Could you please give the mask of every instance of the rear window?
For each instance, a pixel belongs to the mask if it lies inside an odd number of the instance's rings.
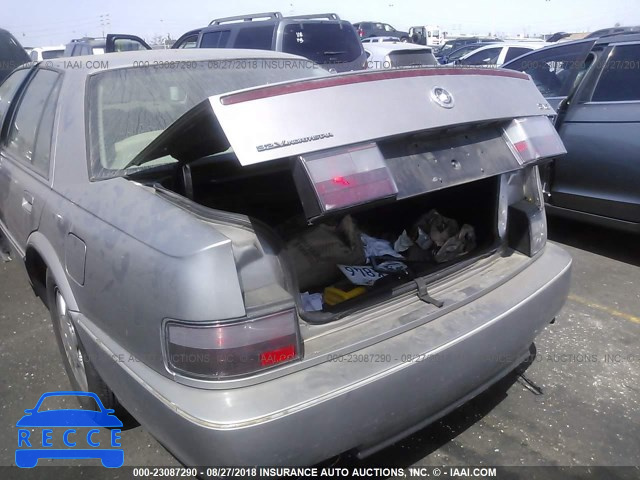
[[[355,61],[363,52],[361,43],[352,25],[348,23],[300,23],[285,24],[283,33],[283,42],[282,51],[302,56],[320,64],[343,63]]]
[[[389,56],[392,68],[407,67],[432,66],[439,64],[430,49],[425,49],[423,50],[408,50],[392,52]]]
[[[276,68],[282,59],[259,58],[261,59],[243,58],[241,63],[247,67],[230,69],[210,68],[215,61],[190,62],[190,69],[147,68],[126,68],[109,70],[92,75],[89,80],[87,115],[89,119],[89,139],[91,151],[91,170],[93,179],[107,178],[128,173],[125,169],[131,160],[159,135],[167,127],[190,109],[210,96],[241,89],[278,82],[328,75],[325,70],[309,62],[292,62],[285,68]],[[168,156],[150,162],[147,166],[176,162],[172,157]]]
[[[59,50],[54,50],[44,51],[42,52],[42,56],[43,60],[48,60],[57,58],[62,57],[64,53],[64,52],[63,48]]]
[[[532,50],[528,48],[516,47],[509,47],[507,54],[505,58],[505,63],[514,59],[531,51]]]

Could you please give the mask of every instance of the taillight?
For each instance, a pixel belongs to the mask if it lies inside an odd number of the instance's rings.
[[[532,165],[522,169],[501,175],[501,184],[498,217],[498,232],[501,238],[506,238],[510,247],[529,256],[534,256],[545,246],[547,238],[547,226],[538,165]]]
[[[215,325],[201,325],[170,321],[166,323],[166,340],[168,365],[171,371],[193,377],[208,379],[223,379],[252,374],[299,359],[301,355],[301,350],[296,315],[294,309],[279,313],[235,323]]]
[[[364,30],[361,28],[360,27],[357,31],[359,37],[364,37]]]
[[[563,144],[550,119],[545,116],[539,116],[535,117],[528,117],[513,120],[504,131],[507,142],[520,164],[523,165],[537,161],[546,158],[562,155],[567,153]]]
[[[306,214],[311,218],[328,212],[387,198],[394,198],[398,191],[395,183],[375,142],[359,146],[343,148],[301,156],[295,171],[296,182]]]

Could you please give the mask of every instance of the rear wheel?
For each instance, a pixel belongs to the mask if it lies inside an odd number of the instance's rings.
[[[92,392],[98,396],[105,408],[115,410],[121,421],[125,422],[125,418],[131,423],[132,418],[120,404],[114,394],[95,369],[84,347],[78,334],[77,328],[68,310],[67,302],[62,292],[56,283],[51,272],[47,269],[46,283],[48,302],[53,328],[66,371],[74,390]],[[94,408],[89,397],[78,397],[85,408]]]

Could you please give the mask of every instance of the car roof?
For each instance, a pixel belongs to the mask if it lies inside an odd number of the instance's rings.
[[[616,33],[611,35],[607,35],[593,39],[595,38],[585,39],[589,41],[595,40],[597,44],[606,44],[622,42],[635,42],[640,41],[640,32],[630,32],[628,33]]]
[[[336,14],[319,14],[316,16],[312,15],[306,16],[302,15],[298,16],[283,16],[275,18],[271,18],[249,21],[232,21],[221,23],[211,23],[205,26],[187,33],[199,31],[206,33],[210,31],[217,31],[222,29],[243,28],[254,26],[277,25],[283,23],[315,23],[338,24],[352,24],[346,20],[340,18],[336,16],[336,18],[329,17]],[[184,37],[187,34],[183,34],[180,38]]]
[[[402,50],[424,50],[433,51],[433,49],[429,46],[415,44],[404,42],[398,41],[396,42],[372,42],[363,44],[364,50],[391,52],[389,51]]]
[[[400,38],[396,36],[376,36],[372,37],[368,37],[368,38],[362,40],[363,43],[376,43],[394,41],[400,41]]]
[[[592,43],[595,45],[606,45],[615,43],[630,42],[640,42],[640,33],[631,33],[629,34],[617,34],[610,36],[595,38],[588,38],[563,42],[558,42],[547,45],[540,49],[536,50],[538,52],[547,50],[562,46],[570,45],[574,45],[586,43]]]
[[[70,43],[67,45],[78,44],[88,44],[91,46],[105,46],[106,44],[106,38],[102,38],[84,37],[85,38],[72,39]]]
[[[84,76],[96,71],[133,67],[143,63],[182,61],[208,61],[242,59],[285,59],[310,61],[300,56],[267,50],[233,49],[212,48],[208,49],[190,48],[192,49],[171,49],[143,50],[123,52],[109,53],[107,58],[103,55],[90,55],[73,57],[73,61],[82,63],[93,60],[100,61],[105,68],[89,69],[69,69],[69,73],[77,73],[84,72]],[[60,58],[47,61],[47,66],[63,69],[69,58]]]
[[[38,51],[43,52],[55,50],[63,50],[65,49],[65,45],[58,45],[56,46],[50,46],[36,47],[32,47],[33,52],[34,51]]]

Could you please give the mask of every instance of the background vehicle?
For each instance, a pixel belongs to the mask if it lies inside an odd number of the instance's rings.
[[[29,54],[31,58],[31,61],[40,61],[47,60],[60,57],[64,55],[65,49],[65,45],[58,45],[60,46],[37,47],[33,48]]]
[[[445,40],[439,49],[435,50],[434,53],[437,58],[448,55],[452,52],[466,45],[471,44],[490,44],[500,42],[503,40],[496,38],[466,37],[459,37],[461,38],[449,39]]]
[[[384,36],[382,37],[371,37],[363,39],[362,38],[362,43],[369,43],[388,42],[399,42],[401,38],[389,36]]]
[[[623,34],[555,45],[529,54],[503,66],[507,68],[528,73],[548,101],[558,113],[556,127],[569,153],[561,160],[549,165],[545,171],[546,200],[550,213],[640,233],[640,191],[637,186],[640,179],[640,165],[638,161],[640,142],[640,34]]]
[[[193,48],[234,48],[268,50],[284,52],[302,56],[328,69],[333,69],[340,72],[363,69],[367,60],[364,51],[352,25],[332,13],[314,15],[285,17],[279,12],[270,12],[217,19],[212,21],[209,26],[188,32],[175,42],[172,48],[176,49]]]
[[[142,39],[136,36],[124,34],[109,34],[104,38],[98,38],[86,37],[79,39],[75,39],[66,45],[64,56],[97,55],[107,53],[144,50],[151,50],[151,47]]]
[[[604,36],[608,36],[620,34],[640,33],[640,26],[628,26],[624,27],[614,27],[602,29],[593,32],[586,36],[585,39],[599,38]]]
[[[444,64],[455,62],[461,58],[465,55],[491,43],[487,42],[488,43],[474,43],[465,45],[457,49],[452,51],[448,54],[442,55],[438,58],[439,63]],[[499,45],[498,41],[495,43]]]
[[[478,48],[462,56],[450,64],[460,65],[495,66],[499,66],[528,52],[544,47],[545,43],[534,43],[516,42],[512,43],[506,42],[502,42],[498,44],[489,44]]]
[[[8,74],[14,69],[21,65],[30,61],[29,56],[17,40],[7,30],[0,29],[0,84]]]
[[[399,42],[390,42],[363,44],[367,55],[367,65],[369,69],[380,69],[425,66],[432,66],[439,65],[432,52],[432,48],[397,41]]]
[[[402,69],[332,75],[321,69],[308,69],[302,57],[259,50],[193,49],[147,51],[148,62],[189,62],[189,69],[139,68],[139,52],[118,53],[94,69],[69,69],[62,58],[15,70],[0,88],[0,98],[9,99],[0,115],[0,226],[23,261],[35,292],[47,303],[68,374],[76,390],[96,391],[106,409],[120,403],[185,465],[309,465],[355,448],[364,456],[438,419],[489,387],[530,356],[530,343],[557,314],[568,294],[571,259],[561,248],[546,242],[546,223],[536,163],[565,152],[543,106],[545,101],[526,74],[489,69]],[[301,296],[345,278],[332,258],[309,259],[313,267],[300,271],[295,245],[314,235],[335,232],[337,220],[346,230],[394,239],[427,214],[431,244],[414,245],[410,273],[390,273],[356,298],[308,312]],[[470,246],[436,262],[429,247],[445,245],[445,232],[453,244]],[[256,65],[248,69],[212,69],[214,61]],[[384,356],[380,362],[340,361],[350,355]],[[359,247],[347,251],[364,263],[366,251]],[[442,215],[461,223],[457,234],[453,221],[430,223]],[[290,68],[270,68],[271,61],[290,61]],[[302,273],[312,285],[302,287]]]
[[[403,42],[410,42],[410,36],[408,32],[397,30],[389,24],[378,22],[364,21],[362,22],[354,23],[353,26],[355,27],[359,37],[364,38],[384,36],[389,36],[398,37]]]
[[[410,27],[408,34],[412,42],[417,44],[429,46],[439,46],[442,42],[442,38],[439,25],[427,25],[425,26],[416,26]]]

